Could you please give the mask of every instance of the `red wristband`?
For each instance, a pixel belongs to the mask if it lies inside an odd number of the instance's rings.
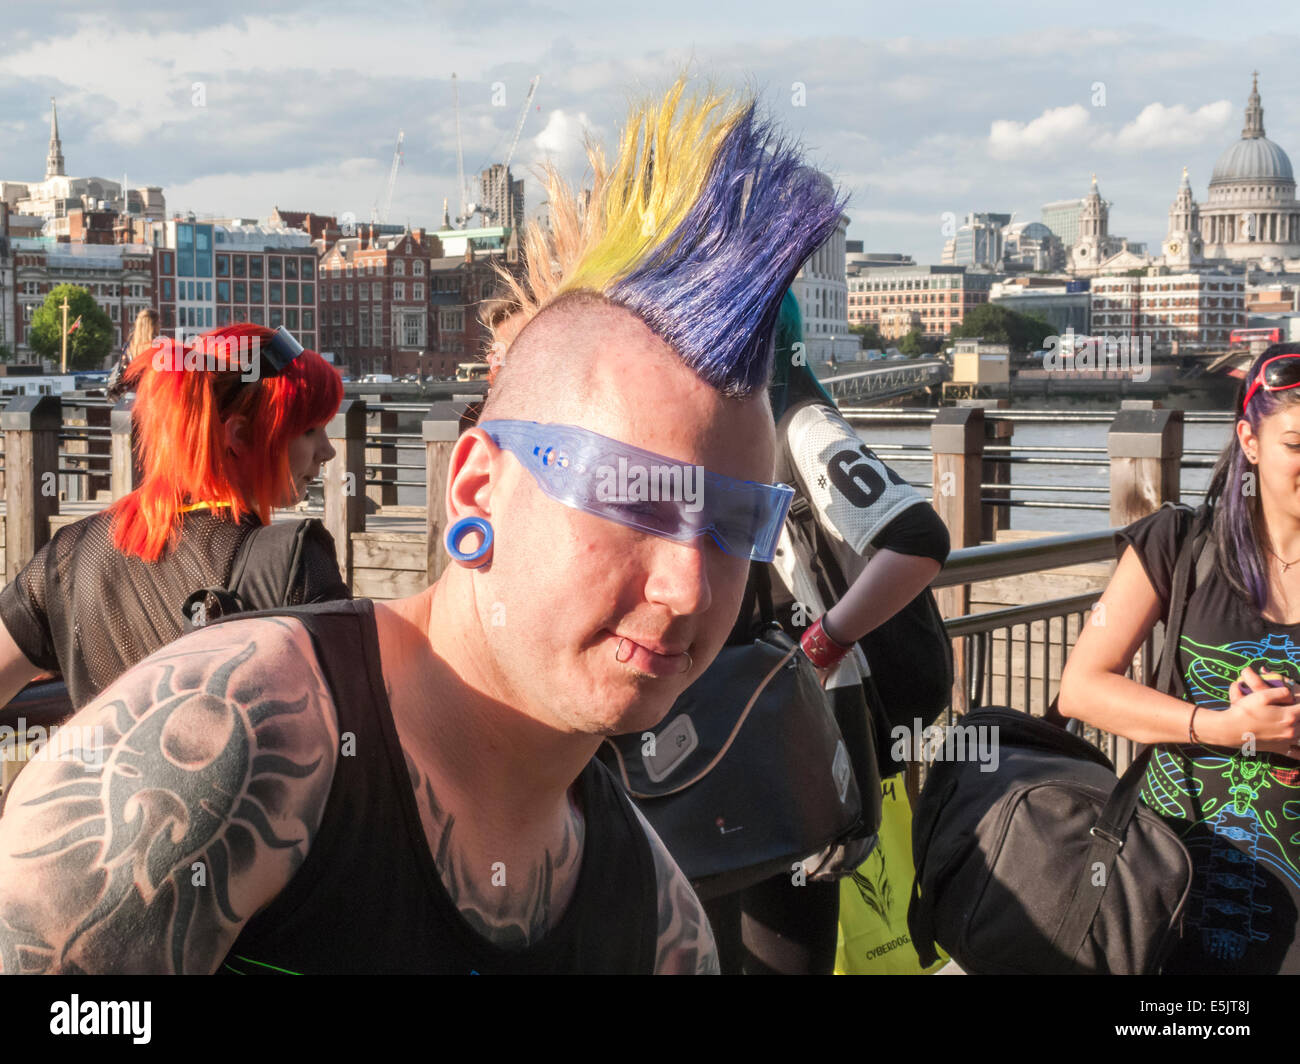
[[[807,629],[800,641],[804,652],[817,668],[828,669],[837,665],[852,647],[843,646],[831,639],[825,631],[821,617]]]

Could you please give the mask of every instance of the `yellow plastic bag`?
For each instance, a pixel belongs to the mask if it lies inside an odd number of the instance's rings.
[[[901,773],[882,782],[882,819],[877,846],[853,874],[840,880],[839,928],[835,974],[932,974],[947,963],[948,957],[940,951],[940,957],[930,968],[923,968],[911,941],[906,918],[915,873],[912,856],[912,814]]]

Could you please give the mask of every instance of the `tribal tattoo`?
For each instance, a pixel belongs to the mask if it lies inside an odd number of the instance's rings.
[[[521,888],[515,889],[512,869],[510,890],[494,883],[491,867],[470,872],[471,860],[457,845],[456,819],[439,804],[428,776],[407,756],[406,763],[423,827],[443,886],[467,923],[481,936],[503,949],[523,949],[536,943],[558,922],[574,893],[581,864],[586,827],[584,818],[570,794],[568,815],[560,844],[546,851],[541,861],[530,864]],[[649,824],[637,810],[653,855],[658,905],[658,931],[654,972],[664,974],[718,974],[720,967],[713,935],[702,907],[690,885]]]
[[[483,938],[503,949],[524,949],[540,940],[560,919],[575,887],[582,857],[585,834],[585,820],[571,799],[559,844],[546,850],[540,862],[531,862],[521,882],[512,864],[505,888],[491,866],[471,871],[471,861],[459,845],[455,817],[439,804],[430,781],[408,756],[406,762],[421,820],[442,884],[463,918]]]
[[[689,882],[640,810],[633,808],[646,833],[654,859],[658,905],[658,929],[655,974],[720,974],[720,963],[713,933],[702,906]]]
[[[308,638],[300,627],[268,618],[205,629],[156,653],[123,676],[64,727],[102,730],[103,746],[57,760],[33,762],[17,777],[0,824],[0,971],[179,972],[213,971],[247,920],[285,885],[304,858],[324,808],[338,747],[334,713]]]

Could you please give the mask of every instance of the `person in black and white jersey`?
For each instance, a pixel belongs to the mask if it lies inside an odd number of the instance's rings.
[[[797,299],[787,292],[778,323],[774,375],[769,391],[778,430],[778,445],[788,452],[792,464],[787,481],[810,506],[821,533],[852,585],[838,601],[826,603],[818,589],[808,545],[785,524],[773,563],[776,617],[787,631],[799,631],[816,618],[802,642],[815,664],[833,661],[824,685],[834,692],[840,724],[857,719],[869,728],[863,682],[870,669],[856,641],[894,615],[926,587],[945,562],[950,546],[946,527],[921,494],[877,457],[840,413],[802,357],[802,331]],[[714,929],[724,973],[829,974],[834,969],[840,884],[833,881],[796,885],[784,874],[747,889],[704,904]],[[826,655],[818,655],[816,639]]]

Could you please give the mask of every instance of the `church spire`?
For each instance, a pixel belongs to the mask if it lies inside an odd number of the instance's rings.
[[[1263,110],[1257,84],[1258,71],[1252,73],[1252,88],[1245,111],[1245,125],[1242,132],[1242,139],[1264,138],[1265,134],[1263,123]]]
[[[50,142],[47,155],[46,174],[46,179],[56,176],[65,176],[65,167],[57,123],[57,111],[54,98],[51,97],[52,112]]]

